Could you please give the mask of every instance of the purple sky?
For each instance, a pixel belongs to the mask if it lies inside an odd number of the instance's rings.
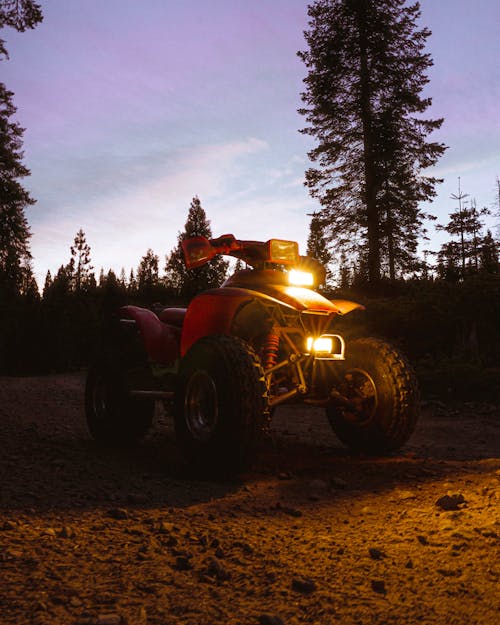
[[[53,272],[70,258],[69,248],[79,227],[85,229],[95,271],[136,267],[149,246],[160,255],[162,265],[185,221],[192,196],[198,195],[211,221],[214,235],[230,232],[241,238],[265,239],[275,237],[297,239],[304,252],[309,220],[306,214],[318,208],[302,184],[310,140],[297,133],[304,120],[297,114],[305,69],[295,52],[305,48],[302,33],[307,26],[307,3],[302,0],[145,0],[136,3],[129,0],[42,0],[45,21],[32,32],[3,31],[11,59],[1,63],[2,79],[15,94],[19,122],[24,128],[25,161],[33,174],[24,183],[38,203],[26,212],[33,231],[32,250],[37,278],[42,284],[47,268]],[[500,81],[498,69],[500,54],[500,3],[496,0],[422,0],[422,22],[434,32],[427,44],[434,61],[428,92],[434,101],[430,115],[446,117],[443,128],[434,136],[450,147],[434,171],[446,179],[431,209],[443,223],[454,206],[449,194],[456,192],[458,175],[464,190],[482,206],[495,206],[496,176],[500,175]],[[433,235],[431,250],[443,240],[443,234]]]

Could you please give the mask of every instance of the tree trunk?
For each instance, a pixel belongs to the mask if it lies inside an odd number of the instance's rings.
[[[372,108],[370,82],[367,53],[366,28],[366,10],[367,2],[363,0],[358,4],[357,17],[358,21],[360,56],[360,103],[364,153],[365,200],[367,219],[368,253],[368,278],[371,285],[380,282],[380,235],[375,168],[372,140]]]

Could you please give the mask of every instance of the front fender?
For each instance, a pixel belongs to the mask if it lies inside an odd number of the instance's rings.
[[[346,314],[356,309],[364,309],[363,305],[345,300],[329,300],[313,290],[305,288],[281,285],[268,285],[261,291],[239,287],[226,287],[210,290],[200,294],[191,301],[185,316],[182,331],[180,350],[182,358],[191,346],[202,337],[213,334],[240,335],[234,325],[235,320],[242,309],[254,310],[254,306],[246,305],[259,302],[274,304],[300,312],[306,311],[314,314],[327,315]]]
[[[180,351],[182,358],[191,346],[202,337],[213,334],[231,334],[232,321],[238,310],[255,297],[245,289],[229,288],[216,289],[202,293],[194,298],[189,305],[183,322]]]

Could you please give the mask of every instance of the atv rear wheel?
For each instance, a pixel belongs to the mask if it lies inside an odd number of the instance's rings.
[[[87,424],[91,435],[98,442],[109,445],[126,446],[138,442],[147,432],[152,424],[154,412],[154,402],[147,399],[139,399],[130,397],[126,380],[126,371],[123,364],[118,356],[103,355],[89,368],[85,392],[85,403]]]
[[[202,338],[192,346],[181,362],[180,381],[175,403],[175,426],[176,436],[189,462],[197,468],[216,473],[237,471],[243,468],[249,461],[262,432],[267,402],[267,390],[263,371],[258,357],[249,345],[236,337],[212,335]]]
[[[418,417],[419,405],[419,395],[416,377],[405,357],[397,350],[386,342],[372,338],[353,340],[346,348],[346,357],[340,382],[336,388],[346,401],[334,396],[333,402],[326,409],[327,416],[334,431],[340,440],[353,449],[369,453],[382,454],[397,449],[406,443],[413,431]]]

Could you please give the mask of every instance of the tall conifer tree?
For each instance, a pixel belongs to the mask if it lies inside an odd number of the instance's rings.
[[[183,232],[178,233],[178,244],[167,258],[166,267],[166,276],[167,286],[172,287],[179,296],[188,300],[202,290],[218,287],[225,278],[229,264],[220,257],[215,258],[203,266],[190,270],[186,269],[182,247],[182,241],[195,236],[203,236],[209,239],[213,236],[209,221],[198,197],[196,195],[192,200]]]
[[[76,292],[79,293],[87,287],[92,280],[91,276],[92,276],[91,272],[93,268],[90,264],[90,246],[88,245],[84,231],[80,228],[75,237],[73,246],[71,246],[71,254],[74,261],[74,287]]]
[[[31,258],[29,247],[30,233],[24,210],[35,202],[22,186],[20,180],[31,173],[23,164],[22,140],[23,130],[12,118],[16,111],[13,101],[13,93],[6,88],[5,84],[0,83],[0,290],[4,292],[20,293],[24,290],[23,282],[26,277],[26,269]],[[33,28],[43,20],[39,4],[31,0],[0,0],[0,29],[7,26],[22,32],[28,28]],[[0,38],[0,60],[8,58],[4,40]]]
[[[441,126],[442,120],[427,120],[421,117],[432,101],[419,95],[427,82],[426,70],[433,64],[430,56],[423,51],[430,30],[416,28],[421,11],[418,2],[405,7],[405,0],[317,0],[309,6],[309,29],[304,33],[309,50],[298,53],[308,70],[302,97],[305,107],[300,110],[309,125],[301,131],[316,138],[318,144],[308,155],[316,166],[306,171],[306,184],[322,206],[321,216],[328,227],[328,235],[338,249],[366,263],[369,282],[375,283],[385,276],[393,278],[413,268],[419,234],[423,234],[424,214],[417,204],[434,197],[437,178],[422,175],[421,170],[434,164],[446,147],[439,143],[426,141],[427,134]]]

